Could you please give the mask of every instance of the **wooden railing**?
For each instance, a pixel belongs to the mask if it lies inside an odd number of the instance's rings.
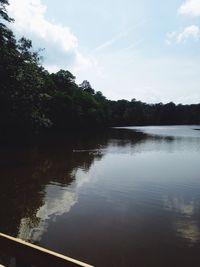
[[[33,265],[39,267],[49,266],[50,267],[81,267],[95,267],[93,266],[82,262],[60,254],[41,247],[31,244],[20,239],[14,238],[10,236],[0,233],[0,252],[4,252],[9,254],[9,256],[13,257],[18,261],[24,265]],[[17,264],[17,266],[20,265],[21,264]]]

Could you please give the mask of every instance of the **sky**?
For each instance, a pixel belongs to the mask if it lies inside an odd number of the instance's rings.
[[[8,9],[9,15],[14,18],[15,22],[12,27],[17,37],[24,36],[31,39],[35,49],[45,48],[42,53],[43,59],[43,66],[50,72],[55,72],[61,69],[69,70],[76,76],[76,80],[79,84],[84,80],[88,80],[96,91],[100,91],[109,99],[117,100],[122,99],[130,100],[134,98],[148,103],[171,102],[188,104],[195,103],[200,103],[200,0],[171,0],[165,1],[153,0],[58,0],[10,0],[10,5]]]

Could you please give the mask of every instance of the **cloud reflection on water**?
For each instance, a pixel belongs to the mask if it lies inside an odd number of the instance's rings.
[[[186,240],[187,244],[188,242],[190,247],[191,246],[200,241],[200,228],[197,220],[195,220],[196,203],[194,200],[186,201],[183,198],[179,197],[175,197],[169,196],[171,197],[165,197],[164,200],[164,205],[166,209],[171,211],[175,213],[175,221],[173,222],[173,226],[176,232],[177,236],[182,238]]]
[[[76,177],[73,183],[69,186],[63,187],[59,185],[55,186],[50,184],[46,186],[44,204],[37,210],[36,214],[34,214],[33,218],[22,218],[21,221],[18,233],[18,238],[35,242],[37,242],[41,240],[43,234],[47,231],[48,227],[48,219],[56,220],[56,217],[70,212],[70,211],[78,201],[79,193],[80,188],[84,186],[84,184],[90,182],[91,176],[82,169],[78,169],[73,171],[72,175]]]

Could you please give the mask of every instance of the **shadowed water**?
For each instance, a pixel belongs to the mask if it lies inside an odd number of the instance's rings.
[[[0,154],[0,231],[29,241],[97,266],[115,267],[172,266],[200,266],[200,131],[198,126],[167,126],[163,127],[132,127],[113,129],[104,132],[75,135],[58,135],[54,134],[34,145],[2,147]]]

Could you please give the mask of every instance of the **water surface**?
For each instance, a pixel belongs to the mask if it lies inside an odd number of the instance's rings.
[[[79,135],[54,135],[39,143],[34,145],[2,147],[0,154],[0,231],[29,241],[97,266],[115,267],[172,266],[200,266],[200,135],[199,126],[176,126],[154,127],[133,127],[119,128],[97,133],[86,133]]]

